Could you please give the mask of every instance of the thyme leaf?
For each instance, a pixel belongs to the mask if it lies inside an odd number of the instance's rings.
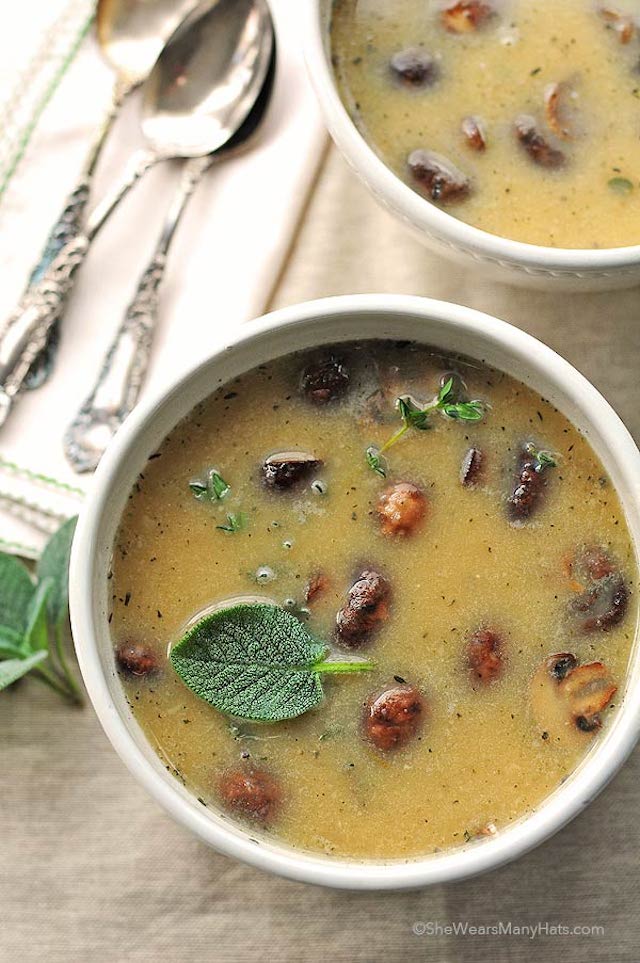
[[[206,481],[195,479],[189,482],[189,487],[194,495],[198,500],[204,500],[213,502],[218,501],[225,497],[230,490],[230,486],[218,472],[217,470],[212,468],[207,473]]]
[[[246,513],[242,512],[237,513],[228,513],[226,517],[227,519],[227,523],[222,525],[217,525],[215,529],[231,533],[240,531],[246,528],[248,523],[248,519]]]

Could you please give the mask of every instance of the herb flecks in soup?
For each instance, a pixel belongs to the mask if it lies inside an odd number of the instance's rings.
[[[640,244],[640,32],[640,8],[635,0],[623,0],[611,5],[593,0],[389,0],[388,4],[361,0],[334,0],[331,36],[333,65],[343,102],[365,138],[386,163],[414,189],[455,216],[490,233],[519,241],[565,248],[605,248]]]
[[[206,805],[305,850],[363,858],[404,858],[494,835],[535,808],[569,775],[594,744],[620,697],[637,620],[636,571],[631,541],[616,493],[587,441],[553,406],[514,379],[479,363],[404,342],[366,342],[295,355],[259,367],[220,388],[174,429],[143,470],[126,507],[113,553],[111,625],[116,662],[131,709],[167,767]]]

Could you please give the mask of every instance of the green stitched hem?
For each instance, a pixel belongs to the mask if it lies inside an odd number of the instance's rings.
[[[82,42],[88,31],[94,18],[94,13],[92,12],[80,29],[73,42],[71,47],[58,68],[49,86],[36,106],[32,116],[24,131],[7,169],[0,183],[0,200],[2,199],[17,168],[24,155],[36,127],[45,109],[74,59]]]
[[[4,456],[0,455],[0,469],[4,469],[29,480],[43,484],[79,498],[85,498],[85,491],[80,488],[58,480],[51,476],[35,472],[21,466],[16,463],[5,458]]]

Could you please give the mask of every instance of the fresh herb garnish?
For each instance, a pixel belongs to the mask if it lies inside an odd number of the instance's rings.
[[[232,533],[240,531],[246,528],[248,523],[248,519],[246,513],[242,512],[237,513],[228,513],[226,517],[227,519],[227,523],[222,525],[218,525],[215,527],[219,530]]]
[[[68,621],[68,577],[70,550],[76,522],[75,517],[63,524],[49,541],[37,565],[35,582],[25,566],[13,556],[0,553],[0,661],[0,690],[7,687],[29,672],[70,701],[79,703],[83,701],[80,689],[68,665],[65,650],[65,638]]]
[[[214,502],[222,499],[230,490],[230,486],[215,469],[209,469],[205,482],[195,479],[189,483],[189,487],[196,498],[200,500],[205,500]]]
[[[321,678],[324,674],[360,672],[373,668],[373,663],[364,660],[328,661],[329,648],[312,637],[302,623],[292,615],[275,605],[256,603],[235,605],[212,613],[193,626],[171,651],[170,660],[178,676],[195,694],[222,712],[235,717],[256,721],[275,722],[297,717],[320,703],[324,696]]]
[[[551,451],[542,449],[538,450],[533,443],[528,443],[525,447],[527,454],[531,456],[536,463],[536,471],[541,472],[549,468],[553,468],[557,467],[557,456]]]
[[[432,413],[438,411],[444,416],[452,420],[472,422],[482,420],[486,405],[478,400],[465,401],[455,400],[454,378],[450,377],[441,388],[433,400],[422,407],[409,395],[399,397],[395,402],[402,421],[402,426],[379,448],[372,446],[367,449],[366,454],[367,465],[385,478],[386,474],[385,462],[382,456],[411,428],[423,431],[431,428],[430,417]]]
[[[610,189],[619,194],[625,195],[632,192],[634,187],[633,183],[628,178],[617,176],[612,178],[607,182]]]
[[[366,451],[366,457],[367,463],[371,469],[381,476],[386,478],[386,469],[385,460],[381,457],[380,450],[371,445]]]

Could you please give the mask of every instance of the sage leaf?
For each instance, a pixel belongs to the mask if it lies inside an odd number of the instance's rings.
[[[47,577],[39,583],[28,607],[27,614],[27,623],[24,636],[23,647],[29,652],[33,652],[48,649],[49,643],[47,624],[47,614],[48,602],[55,587],[53,578]]]
[[[5,659],[24,656],[25,652],[23,644],[23,636],[19,633],[7,626],[0,625],[0,659]]]
[[[0,662],[0,690],[5,689],[20,678],[26,674],[37,665],[46,659],[48,654],[46,650],[40,650],[24,658],[18,658],[10,659]]]
[[[372,668],[372,663],[364,661],[334,662],[324,660],[329,650],[325,644],[314,639],[299,620],[278,606],[264,603],[237,604],[212,613],[193,626],[171,651],[170,660],[178,676],[195,694],[223,713],[248,720],[275,722],[293,718],[318,705],[324,697],[321,674],[329,672],[353,672]]]
[[[27,615],[27,607],[35,589],[26,567],[14,557],[0,552],[0,624],[14,631],[22,636],[25,630]]]
[[[68,617],[68,608],[69,566],[72,542],[78,518],[74,517],[65,522],[50,539],[46,546],[38,563],[36,572],[39,580],[50,578],[53,584],[48,600],[48,612],[49,618],[54,627],[58,626]],[[0,611],[0,622],[2,621]]]

